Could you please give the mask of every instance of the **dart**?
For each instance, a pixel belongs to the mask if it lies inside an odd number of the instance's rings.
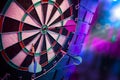
[[[82,62],[82,58],[78,55],[79,56],[75,56],[65,52],[66,51],[61,50],[62,53],[68,56],[73,59],[73,63],[74,65],[78,65]]]
[[[30,72],[34,73],[34,78],[35,76],[35,74],[42,71],[42,68],[40,64],[38,64],[38,63],[35,59],[35,53],[34,55],[35,51],[33,43],[32,46],[31,51],[32,49],[31,53],[33,54],[33,60],[31,64],[29,65],[28,70]]]

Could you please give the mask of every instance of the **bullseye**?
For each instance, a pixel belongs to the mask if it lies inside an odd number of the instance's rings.
[[[42,34],[46,34],[47,32],[48,26],[47,25],[43,25],[41,29],[40,30]]]

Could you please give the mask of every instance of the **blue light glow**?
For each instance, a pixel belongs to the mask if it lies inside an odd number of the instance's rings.
[[[114,0],[112,1],[116,1],[118,0]]]
[[[120,4],[119,4],[114,7],[113,8],[111,11],[111,21],[116,21],[120,20]]]

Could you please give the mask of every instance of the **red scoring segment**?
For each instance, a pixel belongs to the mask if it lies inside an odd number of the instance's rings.
[[[2,26],[4,18],[4,16],[0,16],[0,32],[2,32]]]

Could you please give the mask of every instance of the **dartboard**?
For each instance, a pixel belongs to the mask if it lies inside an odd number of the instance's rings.
[[[73,12],[72,5],[70,0],[4,0],[3,3],[6,3],[1,11],[0,16],[0,50],[3,57],[8,64],[15,69],[22,71],[29,71],[29,67],[32,63],[34,58],[38,65],[36,68],[37,69],[38,69],[40,64],[42,67],[42,71],[37,70],[39,71],[36,72],[42,74],[48,71],[58,63],[56,62],[59,62],[65,54],[64,55],[61,51],[67,52],[70,42],[71,41],[74,34],[74,30],[69,30],[75,28],[75,23],[71,20],[73,20]],[[34,53],[33,55],[31,51],[32,43],[34,46]]]

